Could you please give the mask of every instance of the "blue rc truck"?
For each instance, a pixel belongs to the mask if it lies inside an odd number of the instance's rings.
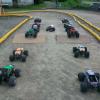
[[[78,79],[81,83],[80,84],[80,91],[84,93],[85,93],[90,89],[96,89],[99,93],[100,91],[100,74],[95,72],[91,70],[87,70],[87,71],[83,73],[84,72],[80,72],[78,75]]]

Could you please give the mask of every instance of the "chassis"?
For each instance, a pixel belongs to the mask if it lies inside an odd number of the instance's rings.
[[[18,61],[25,62],[28,55],[28,51],[23,49],[24,48],[15,48],[17,49],[13,50],[12,55],[9,56],[9,60],[12,62],[17,60]]]
[[[7,66],[2,66],[4,67],[0,68],[0,84],[2,84],[4,82],[8,84],[8,86],[12,87],[16,85],[16,78],[20,77],[21,75],[21,70],[19,69],[15,69],[14,65],[5,65]]]
[[[65,32],[66,30],[68,38],[75,37],[75,38],[79,38],[80,34],[79,33],[72,25],[68,24],[64,24]]]
[[[89,58],[90,54],[88,50],[87,52],[87,47],[86,47],[82,45],[81,45],[77,47],[73,47],[73,49],[74,57],[77,58],[81,56],[82,57]]]
[[[87,70],[87,71],[83,73],[83,72],[78,73],[78,79],[81,83],[80,86],[80,90],[81,92],[85,93],[90,89],[96,89],[99,93],[100,91],[100,74],[95,72],[91,70]]]

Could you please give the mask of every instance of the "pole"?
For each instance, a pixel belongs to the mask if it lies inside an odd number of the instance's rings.
[[[0,15],[2,15],[2,0],[0,0]]]
[[[55,0],[56,4],[56,9],[58,6],[58,0]]]

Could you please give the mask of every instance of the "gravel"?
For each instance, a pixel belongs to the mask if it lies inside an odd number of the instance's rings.
[[[78,72],[84,71],[87,69],[92,69],[98,72],[100,72],[100,44],[96,42],[96,40],[76,23],[71,18],[67,17],[67,18],[71,20],[73,24],[78,30],[80,33],[89,36],[93,40],[91,43],[87,44],[82,43],[89,48],[90,53],[90,57],[89,59],[81,58],[76,59],[73,57],[72,48],[73,46],[77,46],[77,44],[67,43],[61,44],[63,43],[57,43],[56,39],[55,41],[55,36],[58,35],[66,35],[66,33],[60,20],[66,16],[61,14],[55,13],[42,13],[36,12],[34,13],[30,13],[34,18],[39,16],[42,20],[42,24],[41,31],[39,32],[44,32],[47,38],[45,43],[41,44],[13,44],[12,41],[15,34],[20,34],[21,31],[24,32],[28,30],[31,26],[32,24],[34,19],[33,19],[28,22],[11,36],[6,42],[1,45],[0,50],[0,58],[1,56],[0,62],[1,66],[3,65],[10,64],[14,64],[18,69],[19,67],[22,71],[22,77],[21,77],[17,80],[17,84],[15,88],[10,88],[5,84],[0,86],[0,100],[99,100],[100,98],[100,94],[95,91],[90,91],[86,94],[82,94],[80,91],[80,84],[77,79],[77,76]],[[22,47],[28,50],[29,50],[29,56],[26,63],[18,62],[9,63],[9,56],[16,47]],[[56,28],[56,31],[52,33],[48,32],[45,32],[45,28],[50,24],[54,24]],[[83,14],[87,16],[87,13],[83,12]],[[99,19],[99,14],[98,17]],[[98,19],[97,22],[98,24]]]

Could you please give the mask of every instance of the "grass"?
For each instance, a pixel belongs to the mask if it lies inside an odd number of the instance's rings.
[[[71,8],[76,7],[80,4],[78,4],[73,0],[68,0],[64,2],[59,3],[61,4],[61,7],[60,8],[70,9]]]
[[[76,9],[74,8],[79,9],[87,9],[88,10],[89,5],[85,4],[80,5],[75,2],[75,0],[73,3],[73,0],[68,0],[64,2],[60,2],[59,5],[59,7],[57,8],[62,9],[74,9],[72,8]],[[47,5],[44,3],[40,3],[42,4],[34,5],[23,6],[16,8],[12,8],[12,7],[5,9],[6,12],[17,11],[25,11],[39,9],[43,9],[47,8]]]
[[[83,4],[78,4],[74,1],[73,3],[73,0],[68,0],[70,1],[61,2],[61,8],[66,9],[74,9],[72,8],[77,9],[89,10],[90,4],[86,4],[82,3]]]
[[[37,9],[42,9],[46,8],[46,6],[43,2],[42,4],[34,5],[23,6],[16,8],[11,7],[7,8],[5,8],[6,13],[7,12],[12,11],[24,11]]]
[[[66,2],[61,2],[61,7],[64,8],[70,8],[70,4],[69,6],[68,1],[64,1]]]

